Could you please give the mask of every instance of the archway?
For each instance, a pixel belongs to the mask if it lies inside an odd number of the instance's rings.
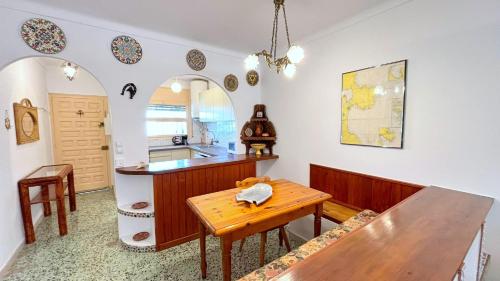
[[[150,154],[150,162],[156,162],[195,158],[210,157],[235,152],[237,134],[234,108],[230,97],[225,90],[212,80],[206,77],[195,75],[180,75],[171,78],[164,82],[152,95],[146,112],[146,129]],[[187,146],[183,152],[178,148],[182,145]],[[171,150],[172,146],[178,146],[176,150]]]
[[[89,72],[78,64],[54,57],[30,57],[17,60],[8,65],[0,71],[0,103],[3,121],[10,120],[11,130],[6,128],[6,133],[0,135],[0,141],[2,145],[3,155],[8,155],[8,164],[2,169],[7,169],[14,183],[38,167],[45,165],[65,163],[74,165],[75,181],[77,192],[82,192],[111,187],[114,183],[111,163],[112,155],[107,148],[111,142],[111,119],[107,103],[107,96],[100,82]],[[16,133],[16,125],[12,104],[27,98],[37,109],[40,138],[26,144],[18,144]]]

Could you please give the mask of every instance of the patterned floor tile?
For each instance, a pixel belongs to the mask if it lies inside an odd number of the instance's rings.
[[[186,243],[157,253],[134,253],[123,249],[120,245],[118,238],[116,203],[112,191],[97,192],[77,195],[77,211],[72,213],[67,212],[69,234],[64,237],[59,237],[58,232],[57,216],[53,205],[53,216],[43,219],[36,231],[37,240],[34,244],[25,246],[6,276],[5,281],[24,280],[50,281],[121,280],[201,280],[199,266],[199,245],[197,240]],[[258,268],[259,236],[255,235],[247,239],[242,253],[238,252],[239,242],[233,244],[232,268],[234,280]],[[219,239],[209,236],[207,242],[208,280],[222,280]],[[276,230],[268,234],[268,242],[266,256],[268,262],[280,257],[286,253],[285,247],[278,247],[278,234]],[[290,235],[290,242],[294,249],[305,242]]]

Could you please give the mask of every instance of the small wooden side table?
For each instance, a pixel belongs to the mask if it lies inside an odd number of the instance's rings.
[[[67,226],[65,208],[65,197],[64,193],[66,188],[68,188],[70,208],[71,213],[76,210],[76,197],[74,183],[73,166],[69,164],[56,165],[42,166],[18,182],[19,193],[24,226],[25,230],[26,244],[31,244],[36,240],[33,226],[31,210],[31,205],[36,204],[43,203],[44,216],[50,216],[51,212],[50,201],[57,201],[57,207],[59,230],[60,235],[63,236],[67,234]],[[34,198],[30,200],[29,187],[41,186],[41,192]],[[64,183],[64,178],[67,178],[67,183]]]

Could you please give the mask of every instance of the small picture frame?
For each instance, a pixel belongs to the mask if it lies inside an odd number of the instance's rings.
[[[262,111],[258,111],[257,113],[256,111],[256,117],[259,118],[263,118],[263,112]]]

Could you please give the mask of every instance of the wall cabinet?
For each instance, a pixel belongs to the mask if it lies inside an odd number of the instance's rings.
[[[211,122],[230,121],[234,120],[234,114],[232,104],[229,98],[225,92],[219,87],[215,87],[200,93],[199,102],[199,116],[201,122]]]

